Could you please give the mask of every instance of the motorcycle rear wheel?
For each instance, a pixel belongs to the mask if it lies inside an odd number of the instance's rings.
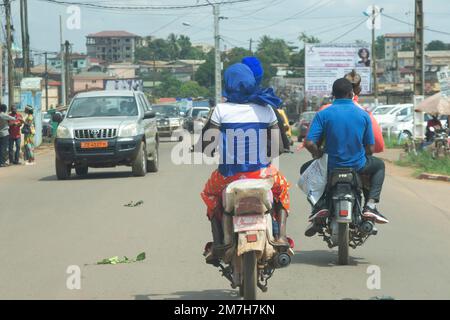
[[[341,265],[348,265],[349,257],[349,224],[345,223],[339,223],[338,226],[338,264]]]
[[[257,280],[257,260],[255,251],[251,251],[243,254],[243,272],[242,276],[243,276],[242,282],[243,292],[243,296],[244,300],[256,300]]]

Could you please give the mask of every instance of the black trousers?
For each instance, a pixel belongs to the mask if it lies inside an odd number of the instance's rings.
[[[380,159],[376,157],[372,156],[367,156],[365,166],[357,173],[361,174],[366,175],[370,177],[370,186],[368,194],[365,193],[366,201],[370,199],[374,200],[376,202],[380,202],[381,192],[385,177],[385,166],[384,162]],[[310,160],[302,165],[300,171],[301,175],[311,164],[315,160]]]
[[[0,137],[0,165],[5,164],[8,158],[8,153],[9,139],[9,135],[2,137]]]

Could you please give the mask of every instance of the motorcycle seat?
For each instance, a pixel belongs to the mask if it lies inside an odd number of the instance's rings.
[[[340,183],[345,183],[350,184],[354,187],[360,189],[361,189],[363,185],[362,182],[360,175],[354,169],[350,168],[336,168],[331,171],[331,172],[328,177],[328,186],[329,188],[333,188],[335,186]]]
[[[272,209],[273,201],[273,195],[271,189],[273,185],[273,179],[240,179],[229,184],[224,190],[222,194],[222,201],[225,212],[230,213],[236,210],[236,214],[255,213],[264,213]]]

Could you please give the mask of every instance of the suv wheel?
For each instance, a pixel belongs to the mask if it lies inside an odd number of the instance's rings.
[[[147,163],[147,172],[157,172],[159,169],[159,145],[157,142],[153,156],[153,160],[149,160]]]
[[[76,166],[75,169],[76,174],[79,176],[84,176],[88,174],[88,166]]]
[[[145,176],[147,171],[147,158],[145,144],[144,142],[141,142],[138,153],[136,157],[132,163],[132,172],[134,176]]]
[[[71,165],[69,164],[64,163],[64,161],[62,161],[56,158],[55,161],[55,165],[56,173],[58,180],[65,180],[69,178],[71,174]]]

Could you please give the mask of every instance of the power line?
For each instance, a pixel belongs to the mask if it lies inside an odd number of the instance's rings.
[[[333,2],[334,2],[334,0],[330,0],[325,2],[322,2],[326,0],[319,0],[319,1],[314,3],[314,4],[294,13],[294,14],[291,15],[285,18],[280,19],[276,21],[275,22],[265,26],[252,28],[243,30],[234,30],[237,31],[253,31],[267,29],[277,25],[280,23],[290,20],[292,20],[297,17],[314,12],[322,7],[326,6]]]
[[[332,43],[338,40],[355,30],[361,25],[367,21],[367,20],[365,17],[363,20],[359,22],[353,27],[349,30],[337,37],[331,41],[329,42]]]
[[[133,10],[170,10],[207,7],[211,4],[206,3],[191,5],[170,5],[172,6],[164,5],[159,5],[145,6],[141,5],[129,6],[122,6],[106,5],[95,3],[83,2],[79,2],[59,0],[38,0],[38,1],[61,5],[74,5],[92,8],[103,9]],[[241,3],[250,2],[256,0],[233,0],[231,1],[223,2],[219,3],[224,5]]]
[[[410,26],[414,26],[414,24],[400,19],[394,17],[386,14],[382,13],[382,17],[383,16],[387,18],[401,23],[406,24]],[[428,27],[424,27],[424,30],[441,34],[450,35],[450,33],[448,32],[432,29]]]

